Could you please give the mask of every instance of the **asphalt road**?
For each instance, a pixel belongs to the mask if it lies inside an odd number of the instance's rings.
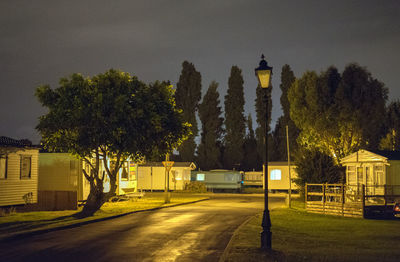
[[[71,261],[75,262],[82,261],[207,261],[218,261],[236,228],[248,218],[263,210],[263,196],[228,194],[218,194],[213,199],[192,204],[137,213],[114,219],[90,224],[70,229],[61,230],[6,242],[0,244],[0,261]],[[284,198],[269,197],[270,207],[273,208],[284,204]]]

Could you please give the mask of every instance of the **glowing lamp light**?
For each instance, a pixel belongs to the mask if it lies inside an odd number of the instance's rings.
[[[259,64],[259,68],[258,66],[255,70],[255,73],[258,79],[259,83],[262,88],[267,88],[270,86],[270,82],[272,73],[272,67],[269,67],[267,63],[264,58],[266,57],[263,55],[262,54],[261,59],[262,59]]]

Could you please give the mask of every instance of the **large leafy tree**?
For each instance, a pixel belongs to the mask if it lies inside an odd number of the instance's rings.
[[[294,82],[295,78],[294,74],[289,65],[285,64],[282,68],[281,75],[281,81],[280,88],[282,93],[281,94],[280,101],[283,113],[283,114],[278,120],[276,124],[275,129],[273,132],[273,139],[274,151],[271,157],[272,160],[287,160],[287,141],[286,126],[288,126],[289,139],[289,143],[291,151],[294,152],[298,146],[296,141],[299,131],[298,129],[290,117],[290,106],[288,98],[288,91],[291,86]]]
[[[201,75],[197,70],[196,72],[195,66],[187,61],[184,61],[182,65],[182,69],[177,86],[175,95],[176,99],[176,103],[177,107],[183,111],[183,116],[185,121],[191,124],[191,135],[182,144],[178,149],[180,158],[183,161],[194,161],[194,156],[196,149],[195,137],[198,135],[198,126],[196,118],[196,113],[198,109],[199,103],[201,99]]]
[[[224,162],[224,167],[230,169],[239,167],[243,159],[243,148],[245,133],[244,101],[244,90],[243,85],[244,83],[241,70],[238,66],[232,66],[230,76],[228,80],[228,89],[225,98],[225,125],[226,133],[225,137]]]
[[[74,74],[67,78],[62,78],[59,83],[59,88],[51,89],[47,84],[37,88],[36,95],[42,105],[48,109],[48,113],[40,117],[37,128],[41,133],[43,146],[50,151],[69,152],[79,157],[91,167],[90,172],[82,171],[90,184],[90,192],[85,206],[79,216],[90,216],[115,194],[116,189],[117,174],[124,161],[129,157],[134,161],[150,155],[156,150],[160,153],[165,153],[170,151],[179,144],[190,131],[188,125],[184,123],[181,113],[175,107],[173,88],[166,82],[157,82],[147,85],[127,73],[114,70],[110,70],[102,74],[99,74],[90,78],[78,74]],[[110,192],[103,193],[103,181],[107,175],[110,182]],[[105,173],[99,173],[100,164],[104,165]],[[114,164],[110,166],[110,159]]]
[[[222,129],[223,119],[221,116],[222,112],[220,104],[218,89],[218,84],[214,80],[210,85],[199,107],[199,115],[202,125],[201,140],[198,149],[198,164],[201,169],[208,170],[215,168],[222,168],[222,159],[221,159],[223,128]]]
[[[361,148],[370,149],[377,149],[382,136],[383,124],[382,117],[385,113],[385,105],[387,98],[387,90],[382,83],[372,77],[366,69],[355,64],[349,64],[340,75],[335,67],[331,67],[320,74],[313,72],[307,72],[300,78],[295,81],[288,93],[288,97],[290,104],[290,114],[292,119],[301,131],[297,140],[300,145],[309,149],[317,148],[321,152],[334,158],[336,163],[343,157]]]

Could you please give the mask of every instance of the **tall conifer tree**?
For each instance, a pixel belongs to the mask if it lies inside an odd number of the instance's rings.
[[[244,171],[250,171],[248,170],[258,169],[258,168],[257,164],[260,162],[258,153],[257,152],[257,141],[255,137],[255,133],[253,127],[251,115],[249,113],[247,120],[247,130],[248,130],[244,143],[244,157],[243,164],[242,166]]]
[[[290,117],[290,106],[289,101],[287,95],[289,89],[294,82],[295,78],[294,74],[289,65],[285,64],[282,68],[281,75],[281,81],[280,88],[282,93],[281,94],[280,101],[283,113],[283,114],[278,120],[276,124],[275,129],[272,134],[274,147],[275,149],[272,154],[270,160],[280,161],[287,160],[287,153],[286,126],[288,126],[289,136],[289,142],[292,153],[297,148],[297,144],[296,140],[299,133],[298,129]]]
[[[217,89],[219,84],[213,81],[210,85],[207,92],[204,97],[202,102],[199,107],[199,116],[202,124],[201,141],[198,148],[198,164],[201,169],[208,170],[222,167],[221,157],[221,153],[223,129],[222,127],[223,123],[223,118],[221,117],[222,111],[220,105],[219,94]]]
[[[245,133],[244,100],[243,79],[241,69],[236,66],[232,66],[230,76],[228,82],[228,87],[227,94],[225,97],[225,125],[226,131],[224,157],[224,166],[229,169],[238,168],[242,162],[243,158],[243,148]]]
[[[260,158],[258,158],[260,162],[257,164],[258,170],[262,170],[263,159],[265,152],[264,138],[266,131],[269,135],[270,129],[271,116],[272,106],[272,98],[271,100],[272,85],[268,88],[264,88],[264,89],[257,85],[256,92],[255,106],[256,108],[256,119],[258,126],[256,129],[257,149],[258,154]],[[268,112],[267,132],[264,128],[264,124],[266,120],[266,108],[265,104],[267,98],[268,102]],[[270,157],[272,154],[272,147],[272,136],[268,135],[268,139],[269,143],[268,150]]]
[[[175,94],[177,107],[183,111],[184,120],[192,125],[191,129],[192,133],[187,140],[183,142],[181,146],[178,149],[179,153],[179,157],[181,161],[194,161],[194,156],[196,148],[195,138],[198,134],[198,127],[196,117],[196,111],[198,110],[199,102],[201,98],[201,75],[195,68],[193,64],[188,62],[189,61],[184,61],[182,65],[182,69],[177,86],[176,92]]]

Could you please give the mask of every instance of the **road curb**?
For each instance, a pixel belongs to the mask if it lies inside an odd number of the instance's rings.
[[[210,198],[206,198],[208,199],[202,199],[194,201],[182,203],[180,203],[168,206],[164,206],[148,209],[129,212],[108,217],[101,218],[88,221],[74,223],[69,225],[51,228],[42,229],[34,230],[26,232],[12,233],[0,238],[0,242],[9,241],[19,238],[33,236],[51,232],[61,230],[73,228],[93,223],[98,222],[104,221],[117,218],[136,213],[144,212],[149,211],[153,211],[161,209],[179,206],[184,205],[191,204],[203,201],[210,200]]]
[[[236,229],[232,235],[230,240],[227,245],[224,251],[219,260],[219,262],[225,262],[228,254],[230,251],[232,247],[233,240],[240,230],[252,219],[258,215],[253,215],[255,216],[252,216],[247,219],[237,228]]]

